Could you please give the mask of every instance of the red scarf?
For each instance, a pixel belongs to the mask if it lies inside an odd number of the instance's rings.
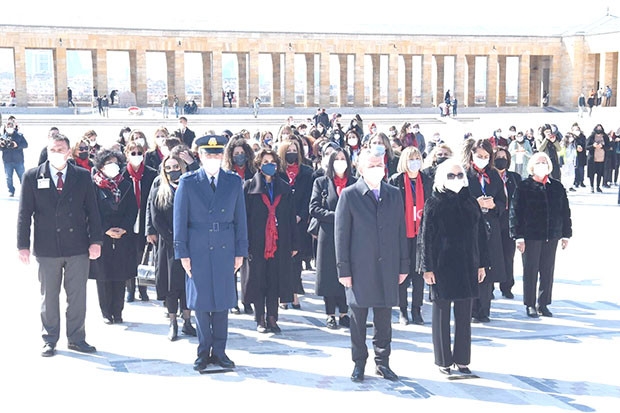
[[[83,160],[78,157],[74,159],[77,165],[89,171],[91,171],[92,167],[88,158]]]
[[[289,181],[289,186],[293,187],[295,183],[296,178],[299,172],[299,165],[295,164],[291,165],[288,165],[286,169],[286,173],[288,177]]]
[[[141,195],[140,184],[143,174],[145,167],[143,161],[137,171],[133,169],[132,165],[128,165],[126,169],[131,177],[133,182],[135,196],[136,198],[138,209],[140,209],[141,199]]]
[[[264,258],[267,259],[273,258],[277,249],[278,231],[277,226],[276,209],[281,199],[281,195],[277,195],[273,203],[271,203],[267,194],[262,194],[262,201],[268,209],[268,215],[265,230],[265,241]]]
[[[534,175],[533,177],[534,181],[538,182],[544,185],[545,185],[548,183],[549,177],[548,175],[545,175],[544,178],[539,178],[538,176]]]
[[[413,238],[417,236],[419,231],[421,219],[424,207],[424,191],[421,174],[418,172],[415,183],[415,203],[414,205],[413,192],[411,185],[411,180],[405,172],[403,176],[405,191],[405,208],[406,234],[407,238]]]
[[[245,166],[243,166],[241,167],[235,164],[234,167],[235,170],[238,175],[243,179],[245,178]]]
[[[96,185],[100,188],[109,190],[113,194],[115,199],[115,203],[118,203],[120,200],[121,192],[118,186],[123,180],[123,176],[119,173],[116,177],[111,179],[104,175],[101,171],[97,171],[93,176],[93,180]]]
[[[161,150],[159,149],[161,148],[157,148],[157,153],[159,157],[160,160],[163,160],[164,156]]]
[[[345,176],[341,178],[336,175],[335,175],[333,179],[334,184],[336,188],[337,193],[338,197],[346,186],[348,181],[348,178],[345,174]]]
[[[485,169],[480,169],[473,163],[472,162],[472,166],[476,173],[481,186],[482,187],[484,188],[483,183],[483,179],[486,184],[490,184],[490,178],[487,173]]]

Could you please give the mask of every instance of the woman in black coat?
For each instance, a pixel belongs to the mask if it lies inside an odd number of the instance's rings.
[[[180,306],[184,322],[181,333],[192,336],[196,336],[196,330],[191,324],[191,311],[187,306],[185,286],[185,272],[179,259],[175,259],[173,240],[173,218],[174,196],[180,176],[186,172],[186,164],[180,156],[174,155],[168,155],[162,162],[162,167],[160,173],[153,183],[148,199],[148,213],[149,219],[146,230],[148,235],[148,241],[152,243],[157,242],[158,257],[160,257],[159,269],[165,268],[164,275],[159,270],[156,275],[160,285],[164,283],[167,289],[164,296],[170,322],[168,337],[170,341],[176,340],[178,336],[177,313]],[[166,277],[165,283],[160,282],[162,275]]]
[[[578,124],[574,123],[571,130],[575,137],[575,146],[577,151],[577,155],[575,169],[575,175],[574,188],[585,187],[584,180],[584,169],[587,163],[586,142],[586,138],[580,128]]]
[[[298,298],[298,294],[305,294],[301,278],[302,268],[302,261],[311,258],[313,254],[312,245],[312,238],[307,232],[309,221],[309,211],[308,207],[312,193],[313,177],[313,169],[303,163],[303,151],[297,140],[290,139],[279,142],[278,149],[278,154],[283,163],[283,167],[280,177],[289,184],[292,192],[295,204],[294,212],[295,214],[298,245],[298,253],[293,260],[293,271],[292,275],[293,289],[294,296],[291,304],[293,308],[300,309],[300,304]],[[284,309],[288,308],[287,301],[282,301],[280,307]]]
[[[610,145],[610,141],[601,124],[597,124],[588,138],[586,143],[587,155],[587,166],[588,176],[590,180],[591,193],[594,193],[595,175],[596,177],[596,191],[602,193],[601,184],[604,174],[605,159],[608,155],[608,149]]]
[[[471,314],[473,301],[478,295],[478,284],[484,281],[486,275],[485,269],[489,264],[487,249],[486,226],[479,206],[466,187],[468,183],[463,166],[450,158],[437,167],[435,178],[433,196],[425,203],[422,225],[422,249],[421,260],[424,278],[430,289],[430,298],[433,303],[432,318],[432,333],[435,361],[442,374],[451,374],[451,367],[454,363],[460,373],[472,374],[468,367],[471,360]],[[452,350],[450,328],[452,304],[454,308],[454,341]]]
[[[547,155],[539,152],[533,155],[528,164],[528,170],[531,175],[518,186],[513,197],[510,210],[510,234],[516,241],[516,248],[522,253],[523,269],[523,297],[527,315],[535,319],[539,314],[549,317],[553,316],[548,307],[551,302],[556,250],[560,239],[563,250],[568,244],[568,240],[572,235],[571,213],[565,189],[561,182],[550,178],[552,163]],[[540,282],[537,290],[539,274]]]
[[[483,217],[487,225],[490,263],[484,282],[479,284],[479,295],[474,302],[472,312],[472,322],[489,322],[490,309],[493,296],[493,283],[505,281],[506,276],[501,237],[500,216],[507,213],[505,206],[507,202],[503,182],[498,173],[493,167],[493,149],[489,139],[483,139],[475,140],[469,139],[465,141],[463,152],[463,165],[467,174],[469,192],[477,201],[483,213]]]
[[[133,228],[137,217],[138,209],[130,181],[124,179],[120,172],[124,159],[122,153],[109,150],[103,150],[98,152],[94,160],[96,171],[93,176],[103,230],[105,235],[100,258],[91,262],[91,277],[96,279],[99,302],[105,324],[122,323],[122,312],[124,305],[125,282],[136,275],[136,243]]]
[[[421,152],[415,146],[409,146],[401,152],[398,168],[399,173],[391,177],[389,183],[399,188],[405,205],[404,216],[404,223],[406,227],[410,261],[410,267],[407,278],[404,282],[399,285],[399,303],[400,313],[399,322],[405,325],[409,324],[408,309],[408,285],[413,285],[412,293],[411,314],[414,324],[423,325],[424,321],[421,312],[423,302],[424,280],[419,269],[418,255],[421,239],[418,235],[420,230],[423,216],[424,203],[432,195],[432,180],[421,171],[423,161]]]
[[[297,253],[296,210],[292,191],[288,184],[277,175],[280,164],[280,160],[276,152],[270,149],[262,148],[256,156],[255,165],[259,170],[252,179],[244,183],[249,243],[248,265],[242,272],[242,291],[245,302],[253,303],[258,332],[262,333],[271,332],[278,334],[281,330],[277,323],[278,317],[278,299],[282,302],[291,302],[293,298],[293,258]]]
[[[509,170],[511,163],[511,156],[508,150],[503,147],[496,147],[494,150],[494,165],[498,172],[504,184],[504,190],[507,196],[507,200],[504,213],[500,214],[500,224],[503,255],[505,265],[506,277],[505,281],[500,282],[500,291],[505,298],[512,299],[514,295],[511,290],[514,285],[514,269],[515,241],[510,237],[509,224],[509,210],[513,195],[522,179],[520,174]]]
[[[162,160],[169,153],[169,149],[165,144],[170,135],[166,127],[159,127],[155,132],[155,147],[151,150],[145,153],[145,164],[150,167],[158,171]]]
[[[147,203],[152,183],[157,176],[158,172],[144,164],[144,158],[145,148],[134,141],[129,141],[125,146],[125,155],[128,161],[126,168],[123,173],[123,178],[132,183],[132,191],[139,209],[136,225],[134,225],[134,237],[136,241],[136,268],[141,261],[146,242],[145,226]],[[127,281],[126,290],[127,288],[126,302],[133,302],[135,299],[136,279],[132,278]],[[143,301],[148,301],[147,286],[138,286],[140,299]]]
[[[325,305],[325,312],[327,316],[326,326],[331,329],[335,329],[339,326],[350,327],[350,322],[344,287],[338,280],[335,249],[334,228],[335,209],[342,190],[357,181],[352,175],[351,162],[347,153],[343,148],[337,148],[330,154],[325,175],[315,180],[309,208],[310,216],[318,221],[318,230],[316,264],[316,294],[323,297]],[[339,311],[339,317],[338,324],[336,322],[336,307]]]

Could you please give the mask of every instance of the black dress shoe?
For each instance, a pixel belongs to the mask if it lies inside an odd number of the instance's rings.
[[[209,361],[214,364],[218,365],[223,368],[228,369],[236,368],[235,367],[235,363],[230,359],[228,357],[225,353],[222,357],[217,357],[219,356],[212,355]]]
[[[441,373],[447,375],[451,375],[451,369],[448,365],[448,367],[439,367],[440,374]]]
[[[480,318],[476,317],[472,317],[471,322],[471,323],[475,323],[476,324],[481,323],[481,322]]]
[[[209,357],[205,357],[199,356],[195,361],[193,367],[194,370],[197,371],[205,370],[207,367],[209,361]]]
[[[455,366],[459,372],[459,373],[471,375],[472,373],[468,366],[461,366],[457,364],[455,364]]]
[[[272,333],[279,334],[281,333],[281,330],[276,321],[275,316],[269,316],[268,318],[268,322],[267,327]]]
[[[104,323],[108,325],[110,325],[114,323],[114,321],[112,317],[104,317],[103,320]]]
[[[423,318],[421,314],[421,310],[419,307],[415,307],[412,311],[412,318],[413,324],[420,325],[424,325],[425,323]]]
[[[242,314],[241,313],[240,308],[237,306],[236,306],[231,309],[230,308],[230,313],[236,315]]]
[[[297,309],[297,310],[301,309],[301,305],[299,304],[293,304],[295,303],[291,304],[291,306],[293,309]]]
[[[82,342],[70,343],[68,344],[68,348],[71,350],[84,353],[92,353],[96,352],[96,348],[95,347],[90,345],[85,341],[80,341]]]
[[[196,329],[192,325],[190,320],[185,320],[182,329],[182,333],[189,336],[196,337],[197,333]]]
[[[327,318],[326,327],[329,329],[337,329],[338,327],[335,317],[336,316],[330,316]]]
[[[351,375],[351,380],[354,382],[363,382],[364,380],[364,372],[365,366],[360,364],[356,364],[353,371]]]
[[[149,301],[149,297],[147,292],[147,288],[145,287],[138,287],[139,291],[139,296],[141,301],[145,302]]]
[[[487,323],[490,322],[490,318],[487,316],[482,316],[478,318],[479,322],[483,323]]]
[[[377,365],[375,370],[377,374],[387,380],[394,381],[398,381],[399,379],[397,375],[387,366],[381,365]]]
[[[344,315],[340,317],[339,318],[339,325],[343,327],[349,328],[350,326],[350,318],[348,315]]]
[[[504,298],[510,299],[514,299],[514,294],[510,291],[506,291],[502,293]]]
[[[41,356],[44,357],[50,357],[55,355],[55,344],[49,343],[45,343],[41,352]]]
[[[536,309],[536,308],[529,306],[526,309],[527,316],[533,318],[538,318],[538,313]]]
[[[244,309],[244,313],[249,315],[253,314],[253,310],[250,304],[243,304]]]
[[[546,317],[552,317],[553,315],[551,311],[546,307],[548,306],[539,306],[538,309],[538,313],[543,316]]]
[[[400,313],[399,318],[399,324],[404,325],[409,325],[410,321],[406,312],[406,310],[403,314],[403,312]]]
[[[122,324],[123,322],[123,320],[121,316],[113,316],[113,320],[114,324]]]

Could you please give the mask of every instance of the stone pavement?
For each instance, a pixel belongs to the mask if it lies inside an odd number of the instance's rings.
[[[0,194],[0,214],[4,219],[0,240],[5,296],[1,303],[5,321],[0,347],[0,364],[4,381],[0,406],[1,412],[60,411],[157,411],[198,409],[208,411],[210,407],[259,411],[290,410],[304,412],[326,408],[365,411],[405,408],[429,411],[456,409],[462,411],[527,412],[618,412],[620,404],[619,362],[615,359],[620,343],[620,280],[616,263],[618,227],[620,208],[617,204],[618,186],[593,195],[585,188],[569,195],[573,215],[574,235],[566,251],[558,251],[554,289],[553,318],[528,319],[521,301],[521,270],[518,252],[515,261],[515,300],[498,298],[492,302],[491,323],[473,325],[472,370],[481,378],[449,381],[433,364],[429,302],[423,306],[425,326],[400,326],[394,310],[391,366],[402,379],[394,384],[374,375],[370,327],[368,343],[371,355],[366,370],[366,382],[357,385],[348,379],[353,367],[346,329],[330,330],[324,327],[325,319],[322,298],[314,295],[314,272],[305,270],[303,277],[306,294],[301,297],[301,310],[288,309],[280,312],[282,335],[257,334],[251,315],[230,315],[228,354],[238,366],[233,372],[201,375],[192,370],[198,339],[184,337],[173,343],[166,340],[167,326],[164,307],[157,301],[126,303],[122,325],[104,325],[99,313],[95,283],[89,280],[87,324],[87,341],[98,348],[97,354],[83,355],[66,349],[66,339],[60,338],[57,356],[43,359],[40,354],[39,286],[35,262],[25,267],[18,262],[15,250],[15,220],[18,201]],[[496,113],[489,121],[504,125],[515,120]],[[35,144],[28,155],[31,160],[41,148]]]

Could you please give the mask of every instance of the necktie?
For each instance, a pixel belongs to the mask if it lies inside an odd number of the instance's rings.
[[[212,176],[211,179],[210,185],[214,193],[216,191],[215,178],[216,177]]]
[[[59,194],[63,192],[62,191],[64,184],[63,177],[63,173],[61,172],[57,172],[57,176],[58,176],[56,187]]]
[[[379,189],[373,189],[372,191],[374,195],[376,200],[379,201]]]

